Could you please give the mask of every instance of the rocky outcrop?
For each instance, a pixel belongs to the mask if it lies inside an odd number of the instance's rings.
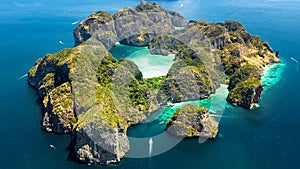
[[[148,46],[151,40],[155,35],[160,34],[167,34],[175,32],[175,27],[181,27],[186,25],[187,21],[181,15],[177,13],[172,11],[168,11],[164,9],[155,3],[144,3],[132,8],[124,8],[120,10],[115,14],[111,16],[106,12],[100,11],[88,16],[86,20],[82,21],[74,31],[74,36],[76,44],[77,45],[81,43],[91,37],[93,37],[101,42],[109,49],[117,42],[127,45],[136,46]]]
[[[94,33],[98,31],[103,30],[104,31],[99,32],[98,36],[94,36],[94,38],[97,38],[103,41],[103,44],[107,47],[114,45],[117,39],[115,35],[116,33],[114,29],[114,25],[112,16],[107,12],[103,11],[99,11],[90,15],[84,20],[75,28],[73,32],[75,43],[76,46],[80,44],[93,36]]]
[[[262,66],[280,61],[268,43],[262,41],[256,36],[252,36],[248,33],[243,25],[238,22],[229,20],[222,23],[211,23],[204,21],[191,21],[187,24],[184,18],[179,14],[175,12],[165,10],[155,3],[143,3],[133,8],[124,8],[112,16],[104,12],[98,12],[91,15],[85,20],[75,29],[74,34],[79,43],[92,36],[102,42],[109,50],[117,41],[127,45],[136,46],[149,46],[151,53],[165,55],[176,54],[176,61],[169,73],[166,81],[158,94],[158,99],[160,104],[164,104],[168,101],[176,102],[206,98],[210,94],[218,87],[220,83],[229,83],[229,90],[232,90],[237,83],[243,80],[237,76],[238,69],[244,65],[249,65],[258,67],[258,71],[256,71],[254,76],[260,79],[262,71]],[[206,68],[197,73],[205,78],[195,77],[195,72],[191,73],[187,73],[189,69],[185,68],[183,72],[171,75],[173,69],[181,67],[191,66],[190,63],[180,60],[178,56],[180,52],[186,55],[197,56]],[[197,87],[186,90],[185,83],[187,82],[182,81],[183,76],[199,80],[191,80]],[[175,26],[185,26],[184,29],[175,31]],[[87,31],[89,35],[86,39],[83,36]],[[203,86],[212,86],[209,88],[203,88]],[[187,49],[192,50],[192,55]],[[202,81],[207,78],[206,82]],[[211,84],[207,83],[209,80]],[[195,93],[194,97],[192,93]]]
[[[34,67],[29,72],[29,83],[36,88],[43,102],[42,106],[45,111],[42,124],[44,129],[49,132],[64,133],[68,133],[73,132],[73,140],[76,156],[81,162],[92,163],[105,163],[118,162],[129,151],[129,145],[126,133],[127,129],[130,125],[138,123],[146,118],[147,114],[155,110],[157,104],[150,90],[144,84],[142,74],[134,63],[124,59],[119,61],[115,60],[102,43],[92,38],[72,49],[66,49],[56,54],[46,56],[42,59],[38,60]]]
[[[169,73],[165,85],[162,86],[161,91],[158,96],[158,102],[165,103],[168,101],[178,102],[191,92],[195,93],[195,98],[191,97],[187,97],[188,99],[205,98],[210,94],[213,93],[215,88],[219,86],[220,83],[229,83],[229,88],[230,92],[236,87],[238,83],[245,81],[252,77],[260,79],[265,65],[275,63],[280,61],[277,54],[273,50],[267,42],[261,41],[259,37],[250,35],[245,29],[243,25],[235,21],[226,21],[223,23],[211,23],[204,21],[190,21],[185,28],[171,35],[158,35],[153,38],[149,46],[150,51],[154,54],[161,54],[163,55],[176,54],[176,60]],[[182,65],[189,66],[195,63],[202,63],[203,67],[201,72],[202,76],[204,75],[213,83],[209,84],[212,88],[206,88],[202,94],[206,93],[205,95],[197,96],[198,93],[192,86],[190,92],[185,90],[182,86],[182,79],[177,81],[171,77],[171,72],[174,70],[180,70],[179,72],[183,73],[182,69]],[[192,62],[181,62],[178,56],[183,54],[192,59]],[[194,79],[189,75],[184,75],[189,79]],[[260,92],[257,92],[256,98],[259,98]],[[200,82],[194,81],[195,84],[201,84]],[[192,58],[198,58],[199,60],[195,60]],[[250,106],[242,106],[247,108]],[[234,94],[232,97],[238,95]]]
[[[248,79],[252,77],[259,79],[263,76],[262,71],[258,66],[247,64],[245,64],[236,70],[236,71],[231,77],[229,81],[228,88],[230,91],[235,88],[237,84]]]
[[[260,96],[263,90],[263,85],[257,78],[253,77],[243,81],[239,82],[235,87],[235,88],[230,91],[228,96],[227,99],[228,102],[236,106],[241,106],[247,109],[251,109],[256,107],[259,105],[257,104],[260,98]]]
[[[49,132],[62,133],[70,133],[72,130],[73,124],[77,121],[75,113],[73,110],[73,104],[71,88],[71,78],[74,65],[74,58],[76,58],[78,53],[78,48],[72,49],[66,49],[62,51],[52,55],[46,55],[43,59],[39,59],[35,64],[33,68],[28,73],[29,84],[37,89],[38,94],[42,101],[42,107],[44,111],[43,115],[42,126],[43,129]]]
[[[119,162],[124,155],[129,151],[129,144],[128,139],[125,133],[121,132],[117,129],[107,128],[100,128],[92,124],[76,130],[75,137],[73,138],[76,143],[75,146],[75,150],[77,159],[82,162],[91,164],[92,163],[99,163],[103,164],[114,163]],[[92,133],[95,135],[94,137],[87,133]]]
[[[186,48],[179,52],[175,62],[170,69],[167,76],[167,79],[158,92],[157,96],[157,100],[159,104],[164,105],[168,102],[172,102],[173,103],[186,101],[193,100],[197,100],[207,98],[210,94],[215,92],[215,88],[211,78],[207,72],[207,70],[200,58],[195,51],[190,49]]]
[[[164,55],[168,56],[170,54],[177,54],[181,49],[188,48],[187,44],[181,41],[174,36],[173,36],[162,34],[155,36],[151,41],[149,45],[149,49],[152,54],[159,55]]]
[[[109,163],[118,162],[130,149],[126,133],[129,126],[137,124],[143,120],[160,105],[164,105],[169,102],[173,103],[208,98],[221,83],[228,82],[230,91],[227,99],[231,104],[251,109],[258,103],[263,87],[260,78],[262,74],[262,67],[268,64],[279,62],[279,59],[267,42],[261,41],[259,37],[250,35],[240,23],[233,21],[227,21],[215,24],[202,21],[191,21],[187,24],[186,20],[178,13],[165,10],[155,3],[143,3],[133,8],[124,8],[112,16],[106,12],[96,12],[80,23],[74,31],[76,47],[69,49],[65,49],[55,54],[47,55],[43,58],[38,60],[28,74],[28,83],[35,88],[42,101],[43,115],[42,127],[45,131],[59,133],[68,133],[72,132],[75,155],[79,161],[87,163]],[[117,60],[107,51],[118,42],[134,46],[148,46],[152,53],[167,55],[175,53],[175,61],[166,77],[155,78],[144,82],[142,74],[134,63],[125,59]],[[187,105],[177,111],[168,124],[168,132],[178,136],[189,137],[199,136],[205,139],[216,137],[218,124],[209,114],[206,109],[190,105]],[[184,27],[182,30],[175,30],[175,27]],[[151,92],[157,93],[156,98]]]
[[[168,133],[180,137],[198,137],[202,140],[204,140],[211,139],[216,137],[218,132],[218,123],[214,118],[209,116],[209,111],[205,108],[189,104],[177,110],[170,120],[168,121],[166,129]]]
[[[91,56],[90,49],[85,49],[84,55],[77,59],[79,69],[74,73],[75,75],[73,82],[73,91],[76,95],[75,100],[75,108],[78,119],[75,132],[75,150],[77,157],[81,162],[92,163],[105,163],[105,164],[117,162],[129,151],[129,143],[126,135],[127,129],[130,125],[139,123],[146,118],[147,114],[156,109],[156,105],[155,100],[152,100],[151,93],[145,85],[142,85],[143,79],[141,73],[133,62],[126,60],[116,61],[103,45],[96,44],[97,50]],[[81,63],[85,61],[85,65]]]

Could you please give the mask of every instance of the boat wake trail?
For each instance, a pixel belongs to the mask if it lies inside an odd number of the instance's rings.
[[[290,59],[294,61],[298,64],[299,64],[299,61],[292,57]]]
[[[77,21],[70,23],[73,25],[74,25],[80,22],[82,20],[77,20]]]
[[[153,143],[153,142],[152,138],[150,138],[148,142],[149,144],[149,157],[153,156],[152,155]]]
[[[28,76],[28,74],[24,74],[24,75],[18,78],[18,80],[22,79]]]
[[[290,59],[294,61],[297,65],[297,73],[299,70],[299,64],[298,66],[299,62],[299,61],[292,57]]]
[[[225,116],[213,114],[210,114],[211,117],[216,117],[229,118],[235,118],[235,116]]]

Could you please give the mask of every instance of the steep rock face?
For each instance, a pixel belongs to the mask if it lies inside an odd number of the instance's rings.
[[[184,39],[185,42],[190,44],[193,45],[197,45],[197,43],[201,43],[199,44],[203,46],[208,46],[208,44],[215,48],[220,49],[227,43],[228,34],[225,27],[221,25],[217,24],[213,24],[205,21],[199,20],[201,21],[193,20],[189,22],[189,23],[186,27],[183,32],[179,37],[180,39]],[[181,38],[184,37],[186,38]]]
[[[136,46],[147,46],[155,34],[169,33],[175,32],[175,27],[181,27],[186,25],[187,21],[181,15],[177,13],[172,11],[168,11],[164,9],[155,3],[145,3],[137,6],[132,9],[130,8],[124,8],[119,11],[111,17],[108,13],[102,12],[98,12],[91,15],[85,20],[80,23],[78,27],[74,31],[74,37],[77,45],[81,43],[86,40],[92,36],[100,41],[109,49],[117,42],[127,45]]]
[[[170,54],[177,54],[180,50],[184,48],[188,48],[187,44],[179,40],[175,37],[163,34],[159,34],[153,38],[149,44],[149,49],[152,54],[161,55],[166,55],[166,56]]]
[[[226,21],[223,23],[217,23],[215,24],[204,21],[190,21],[184,29],[177,31],[172,35],[158,35],[153,38],[149,46],[150,51],[155,54],[160,54],[167,55],[172,53],[177,55],[176,60],[178,60],[179,53],[187,53],[186,55],[191,58],[197,56],[205,67],[205,71],[212,82],[213,86],[212,88],[218,87],[219,83],[229,83],[229,88],[230,92],[241,82],[253,77],[260,79],[262,75],[263,67],[268,64],[276,63],[280,61],[277,54],[273,50],[267,42],[261,41],[259,37],[250,35],[245,29],[243,25],[235,21]],[[170,72],[174,70],[179,70],[180,68],[179,63],[175,62],[170,71],[167,78],[166,85],[162,86],[163,93],[167,93],[171,96],[164,101],[179,101],[178,96],[174,99],[174,94],[170,94],[173,92],[182,97],[182,92],[178,92],[178,84],[175,79],[170,78]],[[161,96],[162,93],[159,93],[158,100],[162,100]],[[195,52],[181,52],[184,51],[189,51],[185,49],[191,50]],[[257,92],[257,99],[260,95],[260,92]],[[206,94],[211,94],[208,89]],[[237,96],[235,93],[232,97]],[[242,106],[246,108],[250,106]],[[188,64],[184,63],[188,66],[191,66]],[[198,62],[195,59],[194,62]]]
[[[173,135],[180,137],[199,137],[202,139],[209,139],[214,138],[217,136],[218,130],[218,122],[213,118],[209,116],[209,111],[205,108],[192,105],[189,104],[177,110],[170,120],[168,121],[167,126],[167,132]]]
[[[247,109],[251,109],[255,104],[256,106],[258,102],[263,88],[262,83],[259,81],[262,75],[263,71],[263,67],[269,64],[280,62],[279,58],[267,42],[261,41],[259,37],[253,36],[246,32],[245,28],[240,24],[234,21],[226,21],[224,24],[229,33],[230,37],[229,43],[222,48],[222,50],[217,50],[222,60],[223,64],[225,68],[225,72],[229,78],[229,86],[228,88],[230,91],[227,99],[231,104],[241,106]]]
[[[74,150],[79,161],[87,163],[107,163],[119,161],[128,150],[121,148],[128,146],[128,142],[120,142],[118,130],[126,125],[126,123],[118,126],[118,124],[122,120],[116,116],[116,112],[110,91],[106,88],[102,86],[99,86],[98,81],[97,72],[101,67],[101,63],[111,59],[112,57],[102,44],[92,39],[90,39],[84,43],[88,45],[80,45],[81,54],[78,58],[75,67],[73,82],[72,80],[75,105],[75,110],[78,120],[78,121],[75,125],[76,127],[73,134],[74,138],[75,150]],[[107,78],[111,76],[107,74]],[[103,96],[104,99],[100,100]]]
[[[244,81],[248,79],[253,77],[259,79],[262,77],[262,70],[258,66],[247,64],[245,64],[236,70],[236,72],[232,75],[231,76],[228,87],[229,91],[230,90],[234,89],[239,82]]]
[[[38,60],[34,67],[29,72],[29,84],[36,88],[43,102],[42,106],[45,111],[42,124],[44,129],[49,132],[64,133],[69,133],[73,130],[73,141],[77,158],[82,162],[91,163],[105,163],[118,162],[129,151],[129,145],[126,133],[128,127],[133,124],[136,124],[146,118],[147,114],[156,109],[157,104],[150,91],[145,84],[141,73],[133,62],[126,60],[116,61],[106,49],[104,45],[93,38],[90,39],[72,49],[66,49],[58,53],[46,56],[42,59]]]
[[[98,128],[92,124],[76,130],[76,134],[74,139],[76,143],[75,148],[76,155],[79,161],[86,163],[98,163],[105,164],[119,162],[122,157],[129,151],[129,144],[127,136],[124,132],[119,132],[118,129],[106,128]],[[91,133],[95,134],[95,137],[90,137],[92,136],[86,133]]]
[[[259,80],[261,76],[262,66],[280,61],[267,42],[261,41],[259,37],[251,36],[240,23],[233,21],[214,24],[203,21],[190,21],[187,26],[185,19],[178,13],[164,10],[155,3],[144,3],[134,8],[125,8],[112,16],[106,12],[98,12],[91,15],[74,30],[74,35],[77,47],[71,49],[67,49],[52,55],[46,55],[43,59],[39,59],[28,74],[30,85],[36,88],[41,99],[44,112],[42,126],[46,131],[60,133],[69,133],[73,131],[74,150],[78,159],[83,162],[90,163],[105,163],[118,162],[129,151],[129,145],[126,133],[129,126],[141,122],[150,113],[156,109],[158,103],[162,105],[168,102],[179,102],[207,98],[210,94],[215,92],[221,81],[220,76],[224,75],[229,82],[230,92],[227,99],[230,103],[250,109],[258,103],[263,86]],[[171,53],[176,55],[175,61],[168,73],[167,77],[163,77],[155,88],[159,88],[156,100],[143,78],[141,73],[133,62],[125,60],[115,60],[107,50],[119,41],[125,44],[136,46],[149,46],[151,51],[166,55]],[[168,126],[176,126],[172,132],[176,135],[187,137],[200,136],[206,138],[214,138],[217,132],[217,126],[206,110],[188,106],[186,108],[180,109]],[[182,30],[175,31],[175,26],[186,27]],[[223,67],[226,74],[222,74]],[[195,118],[198,121],[190,121]]]
[[[44,97],[43,101],[43,105],[45,109],[45,110],[42,121],[42,128],[48,132],[65,133],[70,133],[72,130],[73,125],[77,120],[75,114],[74,116],[73,107],[73,103],[71,90],[71,86],[69,82],[67,82],[53,89]]]
[[[257,104],[260,98],[261,93],[263,90],[263,85],[257,78],[253,77],[248,79],[247,79],[244,81],[239,82],[235,87],[235,88],[230,91],[228,96],[227,99],[228,102],[236,106],[241,106],[247,109],[251,109],[256,107],[258,106]]]
[[[107,47],[114,45],[117,40],[116,33],[114,29],[114,24],[112,16],[107,12],[103,11],[99,11],[90,15],[84,20],[75,28],[73,32],[75,43],[76,46],[80,44],[93,36],[94,38],[98,39]],[[95,35],[94,35],[98,30],[99,34]]]
[[[129,145],[126,133],[128,127],[133,124],[136,124],[146,118],[147,114],[156,109],[156,101],[151,99],[151,94],[148,89],[143,83],[143,79],[141,73],[133,62],[126,60],[116,61],[111,55],[103,46],[97,44],[93,47],[97,49],[91,54],[90,49],[85,49],[84,55],[77,59],[79,69],[75,73],[76,77],[73,81],[73,91],[75,94],[75,108],[78,120],[76,124],[75,137],[75,151],[78,159],[83,162],[90,163],[107,163],[119,162],[122,157],[129,151]],[[85,65],[81,63],[85,61]]]
[[[43,59],[39,59],[34,66],[28,73],[29,84],[38,90],[38,94],[42,101],[42,107],[44,111],[43,116],[42,125],[43,129],[49,132],[62,133],[71,133],[73,125],[77,120],[75,114],[73,110],[73,104],[71,92],[71,80],[72,72],[74,65],[74,60],[78,54],[78,48],[72,49],[66,49],[62,51],[52,55],[46,55]]]
[[[154,35],[158,34],[167,33],[171,33],[175,31],[175,26],[184,26],[186,23],[185,19],[178,14],[178,13],[166,11],[156,3],[147,3],[139,5],[132,9],[124,9],[120,11],[114,15],[115,21],[116,30],[121,43],[126,45],[139,46],[148,46],[150,41]]]
[[[165,82],[161,87],[157,95],[157,100],[159,104],[164,105],[168,102],[180,102],[192,100],[197,100],[207,98],[210,94],[215,92],[216,88],[213,83],[209,75],[205,66],[202,62],[200,58],[195,51],[190,49],[186,48],[181,50],[180,50],[178,54],[175,62],[170,69],[168,73],[167,78]]]

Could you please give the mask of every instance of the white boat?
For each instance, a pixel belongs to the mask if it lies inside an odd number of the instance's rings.
[[[167,102],[166,106],[168,107],[172,107],[176,105],[171,102]]]
[[[56,148],[54,145],[50,144],[49,147],[53,149],[57,149]]]

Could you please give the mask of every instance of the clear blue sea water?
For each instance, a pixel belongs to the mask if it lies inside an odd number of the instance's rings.
[[[237,20],[243,23],[251,34],[260,35],[262,39],[268,41],[273,48],[280,51],[281,57],[284,67],[278,83],[271,83],[279,77],[273,70],[265,80],[270,83],[264,92],[260,102],[261,108],[250,112],[240,108],[234,108],[227,105],[223,115],[231,118],[222,118],[220,122],[220,132],[222,136],[215,140],[200,144],[194,139],[185,140],[166,153],[151,158],[138,159],[126,158],[118,165],[105,166],[93,165],[89,166],[69,161],[67,147],[70,141],[69,136],[51,134],[40,131],[41,113],[34,90],[27,85],[26,78],[21,78],[39,57],[43,56],[47,53],[54,53],[64,48],[73,46],[72,30],[77,26],[70,23],[83,19],[92,12],[99,10],[105,10],[112,13],[125,6],[133,6],[140,2],[132,0],[121,1],[95,0],[86,1],[82,0],[54,0],[50,1],[42,0],[0,0],[0,75],[1,79],[0,98],[0,130],[0,169],[50,169],[55,168],[68,169],[99,168],[118,168],[123,169],[144,168],[211,169],[229,168],[234,169],[265,169],[300,168],[299,160],[300,154],[300,122],[300,109],[299,105],[300,97],[300,79],[298,65],[291,57],[300,60],[299,48],[300,44],[300,0],[256,0],[252,1],[240,0],[218,0],[214,1],[204,0],[156,0],[165,8],[175,10],[181,13],[188,19],[202,19],[214,22],[219,22],[229,19]],[[141,133],[148,127],[143,125],[130,129],[129,134],[137,134]],[[50,149],[49,144],[55,145],[56,149]],[[161,127],[153,128],[158,131]],[[64,41],[63,45],[58,42]]]

